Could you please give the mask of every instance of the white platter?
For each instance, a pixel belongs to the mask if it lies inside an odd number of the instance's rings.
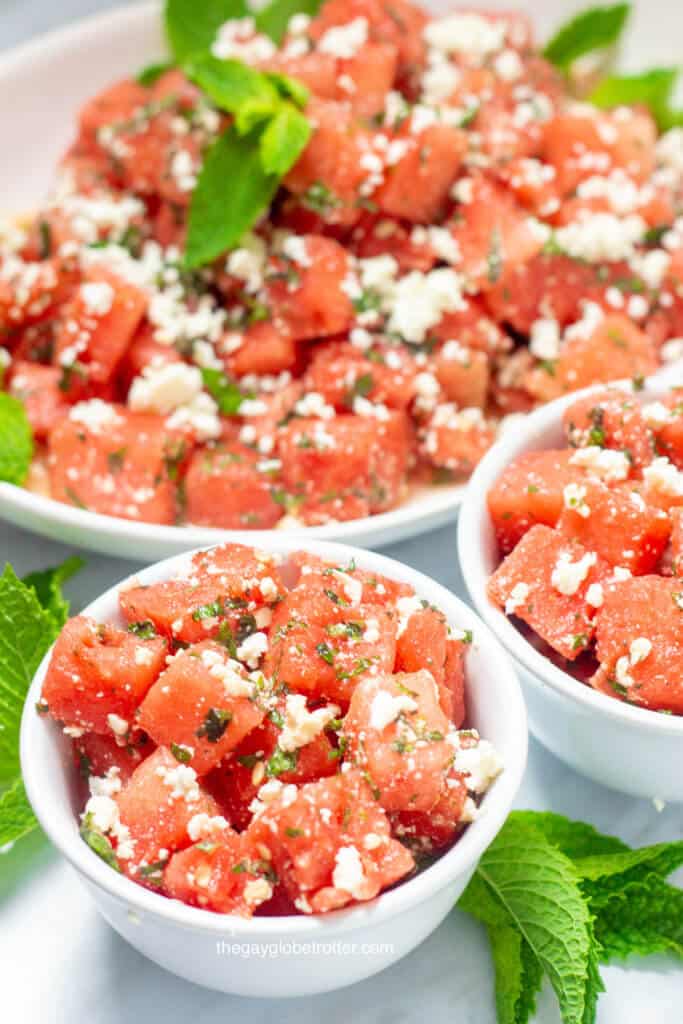
[[[21,213],[31,209],[47,193],[55,164],[73,136],[76,111],[89,96],[118,78],[126,77],[166,54],[158,2],[125,6],[82,20],[11,51],[0,59],[0,121],[3,127],[3,150],[0,165],[0,191],[4,213]],[[199,527],[175,527],[131,522],[77,509],[7,484],[0,484],[0,518],[40,535],[105,554],[151,562],[190,548],[207,545],[236,536],[235,532]],[[366,547],[381,547],[454,521],[465,489],[463,485],[424,488],[399,507],[382,515],[298,531],[302,537],[334,540]],[[654,63],[675,63],[672,41],[683,37],[683,6],[667,0],[651,0],[647,3],[636,3],[630,32],[624,50],[625,66],[641,68]],[[473,1],[470,6],[520,8],[532,16],[540,38],[544,38],[582,4],[577,0],[522,0],[518,3]],[[455,0],[427,0],[424,5],[438,12],[457,5]],[[258,544],[259,531],[247,531],[248,541]]]

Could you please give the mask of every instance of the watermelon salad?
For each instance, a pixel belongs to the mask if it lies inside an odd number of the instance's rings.
[[[488,506],[503,560],[488,582],[488,595],[546,655],[581,681],[611,697],[644,709],[667,714],[683,715],[683,389],[673,390],[655,401],[614,388],[582,396],[564,412],[565,449],[526,452],[510,464],[488,494]]]
[[[457,11],[436,19],[404,0],[327,0],[314,17],[296,13],[278,44],[246,18],[222,24],[204,54],[115,83],[84,104],[49,198],[27,221],[4,232],[0,254],[0,320],[5,390],[23,403],[35,442],[28,487],[74,506],[132,520],[247,529],[327,524],[380,513],[399,505],[414,486],[466,478],[509,417],[585,384],[645,375],[683,353],[683,129],[660,133],[644,106],[603,109],[572,99],[565,77],[540,53],[525,15]]]
[[[55,644],[37,710],[58,721],[73,747],[74,769],[82,788],[81,836],[109,865],[137,883],[193,906],[237,915],[322,913],[370,899],[450,848],[477,814],[479,800],[503,767],[494,747],[466,724],[466,664],[471,635],[452,626],[440,610],[419,597],[412,587],[349,565],[334,565],[302,552],[284,558],[234,543],[194,555],[183,572],[163,582],[141,587],[135,580],[118,593],[122,625],[98,622],[81,615],[69,621]]]

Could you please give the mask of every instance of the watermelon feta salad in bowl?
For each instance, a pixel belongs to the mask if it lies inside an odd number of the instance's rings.
[[[226,530],[312,529],[319,535],[377,545],[445,521],[459,504],[463,483],[509,416],[587,384],[650,372],[681,353],[683,247],[679,209],[683,187],[683,132],[667,131],[662,102],[651,115],[633,82],[579,104],[569,90],[561,46],[540,47],[527,14],[451,10],[435,16],[406,0],[326,0],[314,14],[282,19],[277,2],[254,18],[211,19],[241,10],[242,4],[217,4],[195,25],[190,2],[174,1],[159,5],[109,14],[35,44],[0,64],[11,151],[0,181],[33,212],[4,231],[0,248],[0,320],[3,372],[2,416],[12,448],[0,489],[1,514],[24,526],[114,553],[147,559],[216,540]],[[40,190],[33,169],[44,159]]]
[[[683,373],[644,382],[630,382],[568,396],[534,413],[520,429],[484,458],[471,482],[459,525],[459,552],[464,577],[476,608],[516,661],[520,671],[532,731],[541,742],[580,773],[617,790],[662,801],[683,802],[683,787],[679,769],[683,740]]]
[[[404,565],[363,550],[318,541],[298,551],[295,540],[276,535],[263,550],[232,543],[169,559],[114,587],[67,624],[33,680],[22,722],[21,753],[26,790],[44,830],[77,871],[114,928],[146,955],[187,979],[228,992],[256,995],[301,995],[345,985],[377,972],[419,944],[449,912],[512,806],[526,763],[527,731],[524,704],[511,661],[476,615],[442,586]],[[247,957],[255,947],[276,952]]]

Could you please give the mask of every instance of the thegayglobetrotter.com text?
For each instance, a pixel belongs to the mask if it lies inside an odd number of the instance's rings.
[[[336,941],[332,942],[323,942],[313,941],[301,942],[286,940],[270,942],[244,942],[220,939],[216,941],[216,954],[220,956],[239,957],[247,959],[275,959],[284,957],[301,956],[385,956],[394,953],[394,943],[363,943]]]

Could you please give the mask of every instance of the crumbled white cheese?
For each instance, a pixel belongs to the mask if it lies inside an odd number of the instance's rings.
[[[109,727],[116,736],[123,737],[129,732],[129,723],[121,717],[113,713],[107,714],[107,723]]]
[[[529,585],[523,582],[518,582],[512,589],[505,603],[505,614],[510,615],[514,614],[518,608],[522,606],[528,598],[530,591]]]
[[[683,496],[683,474],[667,457],[660,457],[653,460],[651,464],[643,469],[643,479],[648,486],[666,495],[677,497]]]
[[[335,866],[333,871],[332,880],[334,887],[348,893],[354,898],[363,899],[363,888],[365,881],[365,876],[362,861],[356,846],[349,845],[338,849],[335,858]]]
[[[331,705],[311,711],[307,711],[305,694],[288,694],[285,701],[284,723],[279,740],[279,746],[282,750],[290,752],[306,745],[316,738],[334,718],[340,714],[340,709],[335,705]]]
[[[577,450],[570,458],[570,464],[587,470],[593,475],[607,482],[627,480],[630,472],[630,463],[627,457],[623,452],[591,445]]]
[[[576,562],[572,561],[569,552],[561,552],[552,573],[551,580],[553,587],[560,593],[566,596],[574,596],[587,577],[590,570],[597,562],[597,555],[593,552],[588,552]]]
[[[195,771],[190,765],[180,764],[171,768],[161,765],[157,767],[156,773],[162,780],[165,786],[171,790],[169,796],[170,800],[182,799],[188,803],[194,803],[199,800],[200,792]]]
[[[504,46],[506,30],[504,20],[495,21],[475,13],[453,13],[444,17],[431,19],[424,28],[424,37],[428,45],[447,54],[460,53],[472,58],[482,59],[498,51]]]
[[[646,222],[639,215],[633,214],[623,217],[608,212],[591,213],[590,215],[557,229],[555,234],[558,245],[572,258],[593,262],[629,260],[635,255],[635,246],[642,240],[647,228]]]
[[[394,722],[403,713],[417,711],[418,705],[415,699],[406,694],[393,695],[385,690],[379,690],[372,700],[370,712],[370,726],[374,729],[381,731]]]
[[[80,423],[93,433],[102,433],[121,423],[121,418],[117,413],[114,406],[100,399],[95,398],[78,403],[72,407],[69,413],[69,419],[75,422]]]
[[[187,825],[187,832],[189,837],[193,842],[197,842],[207,838],[216,832],[221,831],[229,827],[226,819],[221,816],[211,816],[206,813],[199,813],[191,817]]]
[[[253,669],[257,668],[262,657],[268,649],[268,637],[266,633],[262,632],[256,632],[248,636],[237,649],[237,656],[239,660],[245,662],[249,667]]]
[[[585,486],[575,483],[570,483],[565,486],[563,490],[563,500],[565,507],[574,511],[583,518],[587,518],[590,514],[590,507],[585,500],[587,494],[587,490]]]
[[[350,59],[356,56],[360,49],[364,46],[368,39],[368,20],[363,17],[358,17],[344,25],[334,26],[326,30],[318,42],[318,52],[325,53],[341,59]]]
[[[484,793],[501,772],[503,768],[503,763],[501,757],[491,743],[486,740],[480,740],[475,746],[467,747],[462,747],[456,752],[453,763],[453,769],[466,775],[466,782],[468,790],[477,794]]]
[[[560,326],[557,320],[550,318],[541,318],[534,321],[531,326],[529,350],[537,358],[551,361],[557,359],[560,351]]]

